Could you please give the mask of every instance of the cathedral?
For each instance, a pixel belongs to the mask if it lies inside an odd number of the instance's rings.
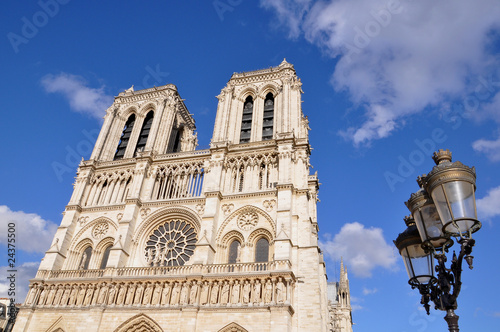
[[[292,65],[284,60],[278,67],[233,74],[218,96],[218,105],[210,148],[196,151],[197,138],[195,122],[174,84],[136,91],[132,88],[120,93],[106,112],[101,130],[90,158],[80,161],[73,192],[51,245],[40,265],[35,278],[30,281],[30,289],[17,317],[14,332],[269,332],[273,331],[352,332],[350,297],[347,272],[341,262],[340,282],[327,282],[325,263],[318,244],[317,199],[319,184],[317,174],[310,174],[309,122],[302,112],[302,84]]]

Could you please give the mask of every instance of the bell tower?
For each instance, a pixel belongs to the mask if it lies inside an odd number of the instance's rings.
[[[210,149],[196,151],[197,142],[195,122],[173,84],[137,91],[131,88],[119,94],[106,112],[103,125],[90,158],[80,163],[73,192],[53,241],[42,262],[18,317],[15,331],[65,332],[92,331],[120,332],[137,331],[328,331],[329,315],[325,266],[319,246],[316,207],[319,184],[316,174],[309,174],[309,159],[308,122],[302,111],[302,85],[292,65],[284,60],[278,67],[234,74],[217,97],[219,101]]]

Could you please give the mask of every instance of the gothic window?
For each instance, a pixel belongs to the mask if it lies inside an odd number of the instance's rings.
[[[262,140],[267,140],[272,139],[273,135],[274,108],[274,98],[272,94],[273,93],[268,93],[265,100],[264,105],[263,125],[262,134]]]
[[[195,230],[191,224],[183,220],[175,219],[166,222],[155,229],[149,237],[146,243],[145,252],[145,257],[146,261],[149,266],[181,266],[185,264],[194,253],[195,245],[197,241],[197,235]]]
[[[132,131],[135,121],[135,116],[133,113],[128,119],[123,130],[114,158],[114,160],[122,159],[124,156]]]
[[[88,246],[84,251],[81,257],[79,267],[80,270],[87,270],[89,266],[90,259],[92,254],[92,247],[90,246]]]
[[[154,111],[150,111],[146,116],[143,123],[136,148],[134,154],[134,156],[136,152],[142,152],[144,149],[146,145],[148,137],[152,124],[154,115]]]
[[[252,121],[253,107],[253,98],[250,96],[248,96],[245,101],[243,109],[242,121],[241,128],[240,139],[240,143],[250,142],[251,132]]]
[[[112,245],[108,245],[104,251],[104,253],[101,261],[100,268],[101,269],[105,269],[109,258],[111,247],[112,249]]]
[[[268,262],[269,258],[269,242],[266,238],[262,237],[257,242],[255,248],[255,262]]]
[[[239,172],[239,178],[238,191],[241,192],[243,191],[244,181],[244,168],[242,165]]]
[[[228,264],[232,264],[239,263],[240,250],[241,246],[240,242],[237,240],[233,240],[235,241],[232,241],[229,247]]]

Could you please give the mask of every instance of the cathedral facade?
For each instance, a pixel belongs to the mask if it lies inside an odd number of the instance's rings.
[[[261,70],[234,74],[220,93],[212,139],[208,150],[198,150],[195,122],[173,84],[136,91],[132,88],[119,94],[106,112],[103,125],[90,158],[80,163],[73,192],[51,246],[42,261],[18,316],[14,331],[53,332],[101,331],[106,332],[190,331],[194,332],[351,331],[350,304],[344,293],[347,277],[333,288],[327,284],[325,265],[318,243],[317,198],[319,184],[317,174],[310,174],[308,124],[301,107],[301,83],[292,65],[284,60],[279,66]],[[335,299],[326,294],[336,292]]]

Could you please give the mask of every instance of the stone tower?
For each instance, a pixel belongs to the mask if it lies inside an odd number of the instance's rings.
[[[325,267],[318,245],[318,229],[316,211],[318,184],[317,176],[309,174],[308,122],[301,108],[301,83],[292,65],[284,60],[279,66],[261,70],[234,74],[220,93],[212,140],[208,150],[194,150],[197,144],[195,122],[173,84],[137,91],[132,88],[119,94],[107,111],[101,131],[89,160],[82,160],[77,172],[74,190],[54,239],[30,285],[30,290],[18,316],[15,331],[65,332],[228,331],[328,331],[330,318]]]

